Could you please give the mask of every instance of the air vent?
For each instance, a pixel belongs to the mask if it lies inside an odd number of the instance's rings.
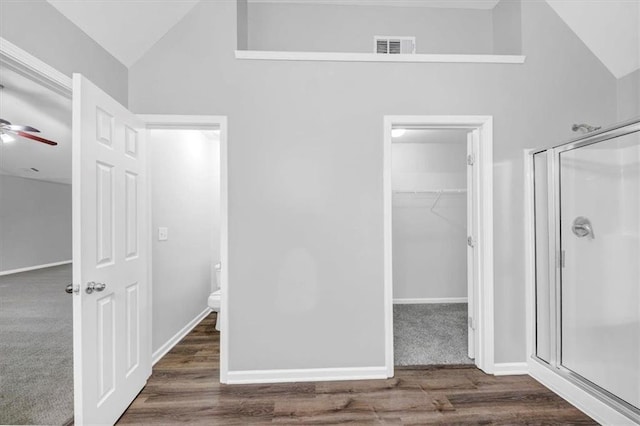
[[[374,52],[378,54],[415,54],[416,46],[415,37],[406,37],[384,36],[374,36]]]

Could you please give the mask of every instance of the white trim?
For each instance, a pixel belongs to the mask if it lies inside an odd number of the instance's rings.
[[[391,130],[393,125],[428,128],[478,129],[480,133],[479,153],[477,163],[480,177],[479,206],[480,224],[477,237],[479,263],[477,297],[475,309],[477,315],[475,331],[476,335],[475,362],[478,367],[489,374],[493,374],[494,368],[494,284],[493,261],[493,118],[489,116],[384,116],[383,164],[383,192],[384,284],[385,328],[385,364],[389,372],[393,373],[393,307],[392,238],[392,210],[391,147],[392,143]]]
[[[529,357],[528,364],[528,371],[530,375],[552,391],[560,396],[600,424],[609,425],[633,425],[637,424],[629,418],[592,395],[564,378],[539,362]]]
[[[446,298],[393,298],[393,304],[448,304],[467,303],[468,299],[467,297],[450,297]]]
[[[43,85],[52,89],[68,97],[71,97],[72,89],[72,79],[34,56],[5,39],[0,36],[0,63],[9,67],[23,75],[35,80]]]
[[[457,8],[487,10],[492,10],[497,4],[499,0],[458,0],[454,1],[448,0],[432,0],[428,1],[420,0],[248,0],[248,4],[262,4],[266,3],[287,4],[309,4],[339,6],[373,6],[396,7],[447,8]]]
[[[186,336],[205,318],[213,311],[207,307],[204,311],[199,314],[180,330],[152,354],[152,365],[155,365],[161,359],[178,343]]]
[[[324,61],[347,62],[393,62],[416,63],[476,63],[499,64],[523,64],[527,56],[517,55],[449,54],[398,54],[390,55],[386,54],[364,53],[334,52],[305,52],[283,51],[269,51],[235,50],[235,59],[246,60],[296,61]]]
[[[268,370],[229,371],[227,377],[227,384],[245,384],[268,383],[304,382],[350,380],[387,379],[387,368],[383,366],[381,367],[334,368]]]
[[[4,271],[0,271],[0,276],[4,276],[18,273],[30,271],[47,268],[57,266],[68,264],[72,264],[72,260],[63,261],[46,264],[20,268],[11,270]]]
[[[528,375],[528,366],[526,362],[515,362],[513,363],[494,363],[494,370],[493,374],[496,376],[517,375]]]
[[[217,129],[221,127],[221,122],[227,119],[226,117],[220,116],[192,115],[171,115],[149,114],[137,114],[138,117],[147,124],[147,129],[201,129],[205,130],[210,129]]]
[[[392,185],[392,128],[394,121],[392,117],[384,116],[383,139],[383,244],[384,295],[385,353],[385,362],[388,377],[394,377],[394,372],[393,303],[393,268],[392,245],[392,200],[393,196]]]
[[[226,116],[175,115],[138,114],[139,118],[147,124],[147,129],[169,128],[176,129],[218,129],[220,134],[220,243],[221,281],[220,285],[221,291],[220,327],[220,383],[227,383],[228,363],[229,331],[229,313],[227,308],[229,304],[228,278],[229,262],[228,217],[228,129]],[[150,232],[148,242],[150,248],[154,233]],[[148,166],[148,175],[151,176],[152,170]],[[149,268],[152,263],[150,250]],[[148,279],[152,282],[151,273]],[[151,189],[149,184],[149,198]],[[149,218],[149,227],[152,222]]]

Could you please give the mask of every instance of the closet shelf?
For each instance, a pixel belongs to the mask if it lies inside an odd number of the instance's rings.
[[[437,194],[437,196],[429,210],[433,212],[437,205],[440,199],[443,194],[460,194],[468,192],[466,189],[461,188],[459,189],[444,189],[422,190],[409,191],[405,190],[394,190],[393,193],[396,194]]]

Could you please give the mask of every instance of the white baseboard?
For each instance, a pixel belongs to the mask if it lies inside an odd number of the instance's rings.
[[[152,365],[154,365],[168,353],[173,347],[196,327],[205,317],[209,315],[213,311],[207,307],[203,312],[198,315],[186,325],[157,350],[153,352],[152,357]]]
[[[517,362],[515,363],[498,363],[494,364],[494,369],[493,374],[497,376],[514,375],[528,375],[528,366],[526,362]]]
[[[236,371],[229,371],[227,375],[227,384],[233,384],[281,383],[288,382],[336,381],[349,380],[388,379],[386,366],[379,367],[337,368],[296,369],[276,370],[258,370]]]
[[[467,303],[467,297],[454,297],[450,298],[393,298],[393,304],[428,304],[463,303]]]
[[[72,260],[63,261],[46,264],[39,265],[4,271],[0,271],[0,276],[10,275],[13,274],[30,271],[47,268],[51,267],[64,265],[72,263]]]
[[[534,360],[530,360],[528,366],[530,375],[546,387],[573,405],[600,424],[609,425],[636,425],[636,423],[629,418],[578,386],[572,383],[554,372],[547,367]]]

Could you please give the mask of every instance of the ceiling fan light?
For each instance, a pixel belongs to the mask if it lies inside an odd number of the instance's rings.
[[[3,133],[0,135],[0,137],[3,143],[10,143],[15,141],[15,138],[9,134]]]

